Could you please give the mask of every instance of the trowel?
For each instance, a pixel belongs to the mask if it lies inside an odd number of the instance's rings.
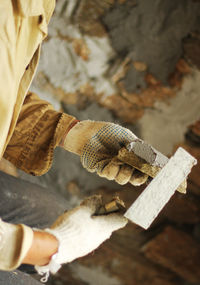
[[[109,213],[121,210],[125,212],[124,216],[132,222],[140,226],[145,229],[148,229],[154,220],[173,195],[176,190],[182,193],[186,193],[186,188],[187,186],[186,179],[194,165],[197,164],[197,160],[185,150],[183,148],[179,147],[173,156],[169,159],[150,145],[139,139],[137,139],[130,143],[127,147],[120,150],[118,154],[117,159],[135,168],[153,178],[152,180],[140,195],[133,203],[129,209],[125,211],[125,204],[118,198],[113,199],[112,201],[105,205],[99,210],[98,214],[102,214]]]

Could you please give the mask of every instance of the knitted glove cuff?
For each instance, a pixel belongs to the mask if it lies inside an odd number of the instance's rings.
[[[58,260],[60,246],[58,247],[58,251],[52,256],[50,261],[47,265],[41,266],[36,265],[35,268],[39,275],[43,276],[40,281],[43,283],[46,283],[50,274],[50,273],[54,274],[58,272],[58,271],[61,267],[61,263]],[[60,245],[60,237],[59,235],[54,232],[56,231],[46,228],[44,231],[53,235],[56,237]]]

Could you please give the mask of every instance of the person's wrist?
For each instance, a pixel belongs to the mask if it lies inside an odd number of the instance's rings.
[[[22,262],[22,263],[26,264],[37,265],[42,266],[47,264],[50,262],[51,258],[58,250],[59,243],[55,236],[49,233],[41,231],[34,231],[34,236],[31,248],[30,248]]]
[[[64,142],[67,135],[70,130],[79,122],[81,121],[78,120],[74,120],[69,126],[65,132],[59,144],[60,147],[63,147],[64,146]]]

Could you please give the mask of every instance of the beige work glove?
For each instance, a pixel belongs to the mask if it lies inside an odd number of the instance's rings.
[[[99,176],[107,178],[109,180],[114,180],[119,184],[123,185],[129,182],[133,185],[138,186],[146,182],[148,178],[148,176],[128,165],[123,163],[116,158],[118,152],[122,147],[126,146],[137,138],[131,131],[116,124],[105,122],[98,122],[87,120],[78,123],[69,131],[63,143],[63,147],[67,150],[74,153],[79,155],[83,166],[85,168],[90,172],[96,172]]]
[[[61,266],[61,264],[70,262],[78,258],[86,255],[94,250],[107,239],[111,236],[112,232],[124,227],[127,223],[127,219],[118,213],[113,213],[111,214],[98,216],[94,215],[102,206],[102,199],[100,195],[95,195],[88,198],[81,203],[81,205],[61,215],[49,229],[45,229],[45,231],[55,236],[59,242],[58,252],[53,255],[49,264],[45,266],[35,266],[37,272],[41,275],[45,275],[41,281],[46,281],[50,272],[54,274],[58,271]]]
[[[0,219],[0,270],[4,270],[9,271],[15,269],[19,266],[20,266],[23,260],[26,255],[32,244],[33,238],[33,233],[32,229],[22,224],[16,225],[4,222]]]

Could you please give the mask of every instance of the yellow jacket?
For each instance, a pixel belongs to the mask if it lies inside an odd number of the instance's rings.
[[[51,165],[53,153],[53,149],[57,146],[67,128],[72,122],[74,118],[66,114],[53,110],[52,106],[48,103],[39,99],[36,94],[31,93],[27,93],[35,73],[39,58],[41,43],[47,35],[47,25],[53,12],[55,5],[55,0],[1,0],[0,35],[0,81],[0,158],[3,156],[19,168],[29,173],[36,175],[41,175],[47,171]]]
[[[36,175],[40,175],[46,172],[49,168],[51,164],[53,155],[53,150],[58,144],[66,131],[75,119],[71,116],[55,111],[50,104],[39,99],[36,94],[31,93],[27,94],[30,85],[36,70],[39,58],[41,44],[47,34],[47,25],[53,12],[55,5],[55,0],[1,0],[0,3],[0,107],[0,159],[4,157],[9,160],[18,167],[29,173]],[[32,230],[24,225],[13,226],[9,224],[3,223],[0,219],[0,238],[2,234],[7,242],[4,246],[0,245],[0,269],[5,270],[11,270],[19,265],[23,259],[31,245],[33,236]]]

